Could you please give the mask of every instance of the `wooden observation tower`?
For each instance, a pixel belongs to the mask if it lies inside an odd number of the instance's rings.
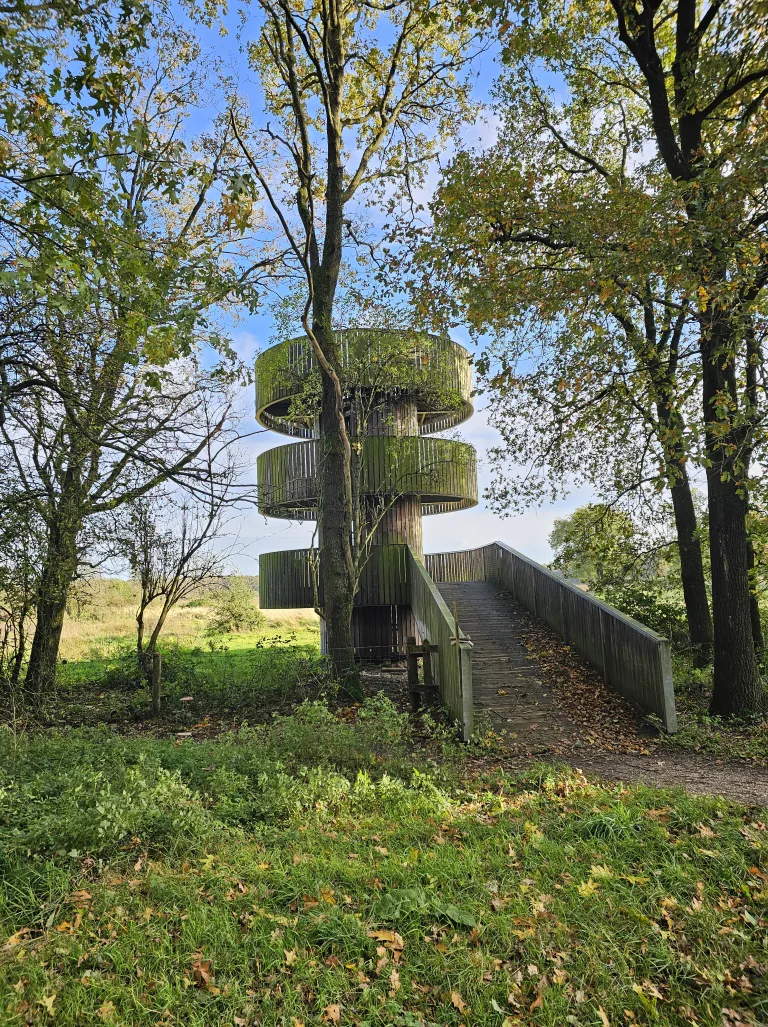
[[[353,637],[359,658],[386,660],[403,654],[406,636],[418,634],[411,610],[407,547],[423,557],[422,516],[470,508],[478,503],[475,448],[455,440],[429,437],[456,426],[471,416],[471,359],[467,350],[447,337],[407,331],[351,329],[337,332],[342,364],[346,421],[353,447],[353,486],[360,574],[353,615]],[[256,361],[256,413],[260,425],[303,441],[271,449],[258,457],[259,509],[265,516],[304,521],[317,519],[322,444],[318,436],[319,374],[307,338],[285,341],[263,352]],[[263,608],[322,608],[322,576],[317,572],[322,555],[322,539],[317,540],[318,548],[268,553],[260,557],[260,601]]]

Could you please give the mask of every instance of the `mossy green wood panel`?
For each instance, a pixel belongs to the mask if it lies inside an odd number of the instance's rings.
[[[472,446],[457,441],[422,437],[374,436],[363,440],[361,460],[361,492],[370,497],[380,497],[385,501],[407,494],[421,497],[422,513],[426,514],[465,509],[475,505],[478,497],[476,455]],[[300,520],[315,519],[317,507],[317,481],[320,445],[317,439],[275,448],[259,455],[257,462],[259,489],[259,509],[264,515]]]
[[[465,741],[469,741],[473,732],[472,658],[470,645],[459,626],[458,630],[452,615],[420,557],[409,547],[408,558],[410,579],[411,608],[422,639],[428,639],[431,644],[437,646],[437,652],[433,657],[433,673],[441,699],[460,726]]]
[[[347,329],[336,333],[345,383],[351,388],[361,388],[375,394],[409,395],[416,399],[420,432],[425,435],[452,427],[467,419],[473,413],[471,358],[467,350],[449,338],[425,333],[377,329]],[[315,360],[307,338],[285,341],[262,352],[256,360],[256,417],[265,427],[295,437],[308,438],[313,436],[313,396],[317,391]]]
[[[309,608],[315,606],[315,593],[312,555],[316,558],[317,552],[306,549],[261,554],[259,561],[260,606],[267,609]],[[406,547],[402,545],[373,545],[362,567],[354,602],[356,606],[406,605],[410,602],[409,575]],[[322,572],[318,581],[318,602],[322,607]]]

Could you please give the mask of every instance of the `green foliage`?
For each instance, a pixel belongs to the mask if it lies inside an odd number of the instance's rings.
[[[642,581],[612,584],[597,587],[593,590],[597,596],[641,623],[669,639],[673,644],[684,645],[689,641],[688,628],[685,606],[681,588],[671,588],[664,582],[657,583]]]
[[[590,504],[577,509],[569,517],[555,520],[549,541],[554,553],[552,567],[589,585],[613,583],[637,576],[647,569],[642,562],[641,538],[632,518],[624,511],[602,504]]]
[[[212,647],[206,650],[167,643],[160,646],[162,657],[162,718],[186,727],[207,718],[247,717],[260,720],[285,703],[333,692],[326,664],[314,644],[297,644],[295,637],[289,636],[262,636],[245,649],[230,648],[211,639]],[[139,666],[134,646],[126,640],[105,657],[100,647],[92,659],[61,665],[58,674],[59,696],[48,705],[48,715],[55,723],[96,724],[105,721],[133,721],[148,718],[150,710],[150,698],[145,674]]]
[[[316,816],[344,807],[367,807],[381,803],[394,811],[402,803],[418,802],[404,785],[384,774],[377,781],[368,775],[382,760],[404,752],[409,721],[382,695],[363,703],[356,724],[339,721],[322,702],[305,702],[290,716],[277,717],[272,725],[245,727],[221,740],[174,746],[164,741],[116,738],[102,729],[53,733],[37,737],[15,736],[7,729],[0,730],[0,859],[27,852],[40,856],[115,855],[123,843],[133,838],[157,852],[193,851],[208,844],[216,831],[230,825],[279,820],[292,816]],[[427,805],[442,802],[426,781],[411,785]]]
[[[171,851],[180,846],[191,849],[209,842],[219,825],[205,808],[200,797],[195,795],[182,783],[178,774],[167,770],[142,754],[134,766],[119,763],[97,769],[82,763],[70,765],[68,769],[38,770],[25,779],[24,771],[33,769],[21,761],[17,750],[13,778],[5,777],[0,795],[0,858],[23,853],[77,857],[84,853],[95,855],[114,854],[121,842],[139,836],[154,848]],[[4,751],[3,764],[8,759]]]
[[[223,587],[214,595],[212,604],[213,610],[210,628],[211,634],[228,634],[252,631],[263,627],[265,622],[264,616],[257,607],[253,590],[247,579],[242,577],[231,577]]]

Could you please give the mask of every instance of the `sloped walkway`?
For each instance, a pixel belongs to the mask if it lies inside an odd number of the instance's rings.
[[[458,621],[463,631],[473,641],[472,662],[473,697],[476,715],[489,717],[494,731],[506,731],[512,751],[533,754],[562,748],[576,732],[575,726],[557,706],[551,685],[547,681],[536,658],[530,655],[520,638],[527,615],[524,609],[492,582],[477,581],[462,583],[437,583],[438,588],[452,612],[455,604]]]

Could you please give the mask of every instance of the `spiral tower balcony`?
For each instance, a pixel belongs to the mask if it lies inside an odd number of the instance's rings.
[[[470,353],[447,337],[404,331],[356,329],[337,332],[348,408],[345,415],[355,454],[353,472],[359,491],[370,551],[361,573],[353,614],[353,637],[359,658],[388,659],[402,654],[406,636],[416,633],[410,607],[405,544],[422,553],[422,516],[466,509],[477,504],[476,451],[466,443],[428,436],[464,422],[473,413]],[[267,516],[295,520],[317,519],[321,442],[318,436],[319,375],[308,339],[284,341],[260,354],[255,366],[257,420],[266,428],[304,441],[274,448],[258,456],[259,511]],[[323,607],[322,579],[310,549],[263,554],[260,558],[260,601],[263,608]]]

